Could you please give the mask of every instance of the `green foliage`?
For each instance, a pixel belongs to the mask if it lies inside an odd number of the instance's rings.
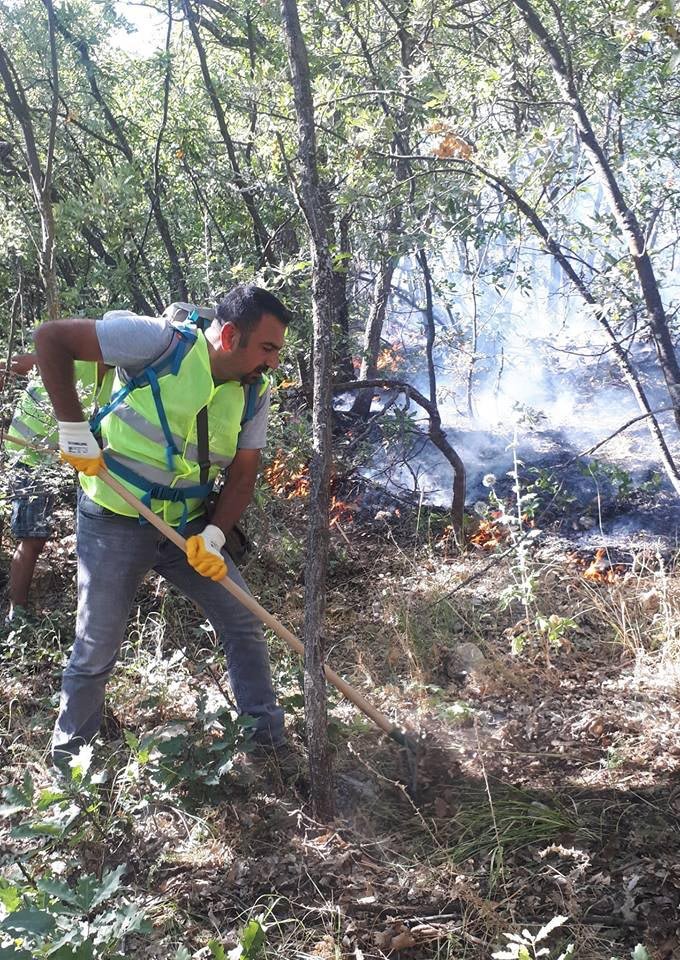
[[[264,923],[264,916],[249,919],[240,936],[238,945],[227,952],[217,940],[210,940],[208,945],[212,957],[216,960],[258,960],[262,955],[266,942],[266,927]]]
[[[565,512],[571,508],[576,501],[576,497],[565,489],[563,482],[559,480],[554,471],[544,468],[530,467],[527,472],[527,477],[532,479],[527,481],[526,486],[527,494],[532,496],[531,506],[527,508],[525,504],[525,512],[533,520],[537,513],[550,509],[556,512]]]
[[[181,784],[188,789],[215,787],[232,770],[235,752],[248,747],[248,734],[256,724],[256,719],[245,716],[233,717],[231,709],[227,705],[209,709],[206,695],[199,697],[196,718],[190,722],[177,722],[147,734],[140,738],[129,731],[125,731],[125,741],[131,752],[132,767],[130,775],[145,775],[153,784],[168,789]]]
[[[553,952],[550,948],[538,945],[545,941],[552,932],[564,924],[568,918],[563,916],[556,916],[546,924],[533,936],[528,929],[523,929],[521,934],[503,934],[509,942],[505,948],[492,953],[493,960],[536,960],[540,956],[550,957]],[[574,944],[568,944],[564,949],[555,960],[565,960],[574,953]]]
[[[122,943],[128,935],[149,933],[150,928],[144,917],[145,909],[129,898],[121,881],[127,865],[122,864],[112,870],[105,870],[101,878],[91,875],[82,876],[72,885],[50,874],[31,880],[0,880],[0,898],[7,915],[0,924],[0,936],[6,944],[0,951],[0,957],[48,957],[66,960],[118,960],[123,956]]]
[[[85,746],[55,785],[36,792],[30,773],[25,772],[22,788],[10,786],[3,790],[4,803],[0,808],[0,818],[14,817],[19,813],[23,814],[21,822],[12,828],[10,835],[15,838],[39,840],[43,843],[58,844],[67,837],[75,844],[83,837],[83,831],[101,832],[101,799],[99,791],[99,778],[91,778],[89,770],[93,748]]]

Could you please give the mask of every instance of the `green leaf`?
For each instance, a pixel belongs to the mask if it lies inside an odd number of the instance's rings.
[[[45,892],[63,902],[72,905],[79,905],[79,899],[75,891],[70,888],[66,883],[53,877],[43,877],[37,880],[36,886],[40,890]]]
[[[242,954],[243,960],[255,960],[261,952],[266,940],[266,936],[265,931],[258,919],[251,919],[246,926],[240,938],[240,943],[243,950]]]
[[[78,754],[71,759],[69,763],[72,772],[71,776],[74,781],[79,782],[85,779],[90,769],[93,757],[93,748],[91,744],[83,744],[80,748]]]
[[[100,886],[90,905],[90,909],[93,909],[107,900],[121,887],[121,878],[127,867],[127,862],[120,865],[112,871],[107,871],[104,875]]]
[[[568,917],[564,916],[556,916],[540,929],[535,938],[534,942],[538,942],[544,939],[555,929],[567,922]]]
[[[2,795],[6,803],[0,806],[0,818],[8,817],[21,810],[31,808],[34,794],[34,785],[28,770],[24,775],[22,787],[12,785],[7,787],[3,790]]]
[[[218,941],[214,940],[209,940],[208,945],[212,957],[216,960],[227,960],[227,956],[223,947]]]
[[[36,811],[44,811],[57,802],[68,799],[68,795],[62,791],[47,788],[41,791],[36,802]]]
[[[15,804],[0,804],[0,819],[11,817],[16,813],[27,808],[26,803],[17,803]]]
[[[76,887],[76,901],[78,905],[84,913],[88,913],[93,907],[97,891],[100,885],[98,879],[93,875],[87,875],[78,879]]]
[[[632,960],[652,960],[649,953],[645,946],[641,944],[637,944],[632,953]]]
[[[17,910],[12,913],[0,924],[0,928],[4,929],[41,935],[51,932],[55,926],[55,921],[51,914],[45,911],[29,909]]]
[[[33,960],[33,954],[28,951],[14,947],[6,947],[4,948],[0,948],[0,960]]]
[[[4,879],[0,879],[0,902],[9,913],[17,910],[21,904],[22,900],[21,893],[17,887]]]
[[[78,945],[63,944],[56,949],[46,954],[51,960],[94,960],[95,955],[93,942],[89,939]]]

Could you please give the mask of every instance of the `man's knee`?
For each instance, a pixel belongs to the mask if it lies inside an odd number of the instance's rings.
[[[118,657],[118,647],[114,650],[104,649],[95,644],[85,644],[76,640],[72,652],[63,674],[64,683],[71,681],[89,682],[96,683],[106,681],[113,671]]]

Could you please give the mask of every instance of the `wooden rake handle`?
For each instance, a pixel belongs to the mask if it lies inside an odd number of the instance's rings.
[[[304,656],[304,647],[302,642],[275,617],[264,608],[248,593],[227,576],[218,581],[221,586],[231,594],[288,645],[297,655]],[[186,554],[186,539],[146,506],[105,469],[101,469],[97,476],[167,538]],[[394,735],[395,725],[355,689],[328,666],[324,666],[325,676],[329,682],[388,735]]]
[[[354,688],[329,667],[324,665],[326,679],[391,738],[403,745],[409,745],[410,738],[404,730],[393,723]],[[304,647],[301,641],[276,618],[263,607],[248,593],[241,588],[227,576],[218,582],[226,590],[285,642],[298,656],[304,656]],[[181,550],[186,554],[186,540],[172,527],[164,521],[145,505],[125,487],[106,469],[102,467],[97,476],[143,517]],[[56,453],[55,449],[28,443],[18,438],[12,437],[10,443],[30,449],[52,454]]]

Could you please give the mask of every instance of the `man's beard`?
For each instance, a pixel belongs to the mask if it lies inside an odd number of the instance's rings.
[[[261,366],[254,371],[241,377],[241,384],[248,385],[256,383],[262,375],[266,373],[269,368],[266,366]]]

